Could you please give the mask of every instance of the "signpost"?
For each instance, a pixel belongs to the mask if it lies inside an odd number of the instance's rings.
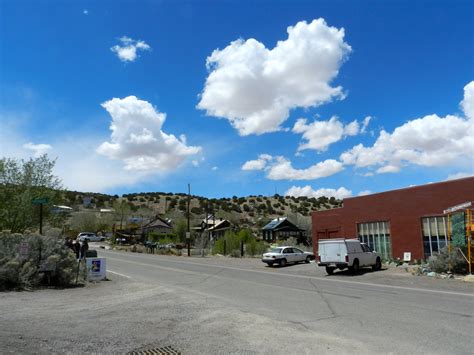
[[[43,204],[47,204],[49,201],[49,199],[47,198],[37,198],[32,200],[32,204],[35,205],[39,205],[40,207],[40,220],[39,233],[42,235],[43,214]]]

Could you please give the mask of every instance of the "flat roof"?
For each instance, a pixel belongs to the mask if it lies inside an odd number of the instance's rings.
[[[343,201],[346,200],[360,198],[377,195],[379,194],[383,194],[400,191],[413,189],[428,188],[426,187],[437,186],[447,184],[453,184],[451,183],[456,182],[467,181],[472,180],[473,185],[474,183],[474,176],[470,176],[472,177],[468,177],[457,179],[449,180],[438,182],[429,183],[421,185],[418,185],[401,188],[390,190],[379,192],[372,193],[367,195],[344,198]]]

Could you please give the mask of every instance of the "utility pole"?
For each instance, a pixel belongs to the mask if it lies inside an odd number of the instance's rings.
[[[188,190],[187,209],[187,232],[186,236],[187,242],[187,253],[189,258],[190,256],[190,190],[190,185],[188,182]]]

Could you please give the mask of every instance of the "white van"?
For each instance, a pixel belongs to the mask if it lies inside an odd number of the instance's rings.
[[[317,265],[326,267],[326,271],[330,276],[336,268],[340,270],[348,268],[355,273],[357,273],[361,267],[371,266],[374,271],[381,269],[381,260],[380,256],[369,248],[366,244],[362,243],[357,239],[347,239],[340,238],[336,239],[322,239],[318,241],[318,253],[319,261]]]

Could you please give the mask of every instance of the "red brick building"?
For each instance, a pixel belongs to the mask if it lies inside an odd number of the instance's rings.
[[[405,252],[411,252],[411,259],[425,259],[445,246],[447,242],[447,218],[443,213],[447,208],[467,202],[474,201],[474,176],[461,179],[429,184],[363,196],[344,199],[343,207],[329,210],[312,212],[312,235],[314,252],[317,253],[318,239],[335,238],[358,238],[368,244],[386,258],[403,258]]]

